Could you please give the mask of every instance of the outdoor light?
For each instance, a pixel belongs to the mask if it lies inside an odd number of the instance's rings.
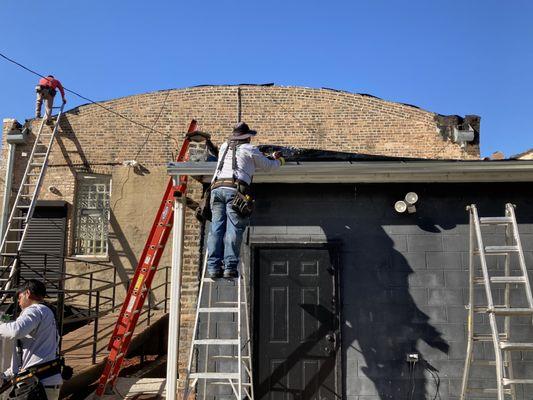
[[[394,208],[398,213],[402,213],[406,211],[407,210],[407,206],[406,202],[400,200],[395,203]]]
[[[407,212],[411,214],[416,212],[416,207],[413,205],[418,201],[418,197],[417,193],[413,192],[408,192],[405,196],[404,200],[400,200],[395,203],[394,208],[396,212],[401,213]]]
[[[410,205],[414,205],[418,200],[418,195],[414,192],[410,192],[406,194],[405,198],[405,202]]]

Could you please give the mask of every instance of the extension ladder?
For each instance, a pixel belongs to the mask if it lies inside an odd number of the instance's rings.
[[[533,351],[533,342],[514,342],[511,333],[511,317],[529,317],[530,324],[533,313],[533,299],[513,205],[506,204],[505,217],[478,217],[476,206],[472,204],[466,208],[470,215],[469,305],[468,314],[468,334],[467,351],[462,383],[461,399],[465,399],[470,394],[474,393],[478,395],[489,394],[497,396],[498,400],[503,400],[508,396],[516,400],[516,384],[533,384],[533,378],[516,378],[513,369],[513,352]],[[471,368],[476,365],[496,367],[497,388],[474,388],[468,386]],[[483,226],[503,226],[505,230],[505,245],[488,246],[483,243],[482,230]],[[473,353],[474,345],[483,342],[492,342],[495,355],[495,360],[476,360]],[[504,275],[490,276],[487,261],[489,256],[504,256]],[[490,327],[490,334],[474,331],[475,314],[483,314],[487,315]],[[511,285],[515,285],[525,296],[525,306],[512,306],[511,301]],[[486,305],[475,305],[475,289],[478,285],[485,291]],[[504,285],[503,298],[503,304],[494,304],[493,290]],[[520,274],[511,274],[511,255],[517,255]],[[475,257],[479,255],[481,275],[477,274],[480,268],[475,265]]]
[[[0,255],[6,264],[0,266],[0,287],[4,290],[9,290],[16,283],[19,260],[18,258],[28,231],[48,164],[49,156],[63,112],[64,104],[62,104],[51,131],[45,130],[45,117],[41,123],[29,157],[28,162],[17,193],[0,246]],[[5,293],[0,299],[0,305],[6,300],[7,296]]]
[[[109,354],[96,391],[98,398],[103,395],[108,384],[113,387],[119,373],[123,361],[126,355],[139,317],[163,252],[173,225],[174,203],[176,196],[184,196],[187,188],[187,176],[180,176],[179,186],[175,187],[170,177],[160,206],[136,269],[123,304],[116,324],[108,346]],[[197,131],[197,122],[192,120],[176,160],[178,162],[186,161],[190,142],[200,142],[210,139],[207,134]]]
[[[243,265],[241,264],[239,277],[231,280],[223,279],[214,280],[207,277],[207,254],[204,263],[198,298],[193,335],[190,351],[183,399],[187,400],[200,381],[203,382],[202,399],[208,398],[208,391],[216,391],[217,386],[229,386],[235,398],[239,400],[246,398],[253,400],[252,356],[251,352],[248,297],[246,279]],[[210,338],[212,331],[218,332],[216,324],[222,320],[234,323],[232,331],[234,335],[230,338]],[[215,292],[227,291],[219,297],[232,299],[230,301],[218,299]],[[198,371],[199,358],[203,359],[204,371]],[[192,372],[196,354],[197,365],[196,372]],[[217,368],[217,363],[222,371],[207,371],[210,369]],[[214,315],[221,316],[225,315],[231,318],[214,318]],[[200,321],[201,316],[205,316],[205,320]],[[204,331],[201,336],[200,330]]]

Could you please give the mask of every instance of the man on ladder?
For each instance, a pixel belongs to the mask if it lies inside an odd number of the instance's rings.
[[[46,124],[51,124],[51,115],[53,106],[54,98],[56,94],[56,89],[59,89],[62,97],[63,104],[67,103],[66,102],[64,88],[59,80],[55,79],[53,75],[49,75],[40,79],[35,89],[37,94],[36,103],[35,117],[40,119],[41,115],[41,111],[43,100],[46,102],[46,109],[45,113],[46,119]]]
[[[285,162],[280,152],[275,152],[270,159],[262,154],[257,147],[250,144],[251,138],[258,133],[250,128],[246,123],[240,122],[235,127],[229,140],[222,145],[219,152],[220,155],[211,188],[211,197],[210,204],[212,212],[212,220],[207,245],[208,258],[207,263],[209,277],[213,279],[222,278],[238,278],[238,268],[240,248],[244,231],[247,226],[253,207],[253,200],[250,190],[250,185],[256,169],[269,171],[280,167]]]

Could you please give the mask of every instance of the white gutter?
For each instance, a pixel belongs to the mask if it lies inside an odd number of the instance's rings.
[[[533,160],[479,161],[423,161],[356,161],[352,162],[344,161],[309,161],[296,163],[292,162],[274,171],[268,172],[257,172],[254,177],[254,182],[259,183],[369,183],[392,182],[533,182]],[[196,176],[205,182],[209,181],[215,169],[215,162],[187,162],[183,163],[169,163],[167,171],[172,176],[185,175]]]

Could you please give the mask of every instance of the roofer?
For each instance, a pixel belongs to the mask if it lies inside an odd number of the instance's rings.
[[[207,245],[208,258],[207,263],[208,273],[211,278],[238,278],[238,267],[240,248],[244,231],[248,224],[253,207],[253,201],[250,189],[250,185],[256,169],[267,170],[277,169],[285,162],[280,152],[275,152],[269,159],[250,143],[251,138],[256,135],[256,131],[250,129],[246,123],[240,122],[234,127],[232,135],[220,148],[217,167],[211,188],[211,201],[212,220]]]
[[[22,374],[29,369],[34,369],[36,377],[26,380],[14,385],[9,398],[24,399],[40,399],[57,400],[59,396],[59,391],[62,380],[58,358],[58,346],[59,340],[55,318],[51,309],[43,303],[46,292],[45,285],[40,281],[32,279],[26,282],[18,291],[18,303],[22,311],[20,315],[14,322],[0,323],[0,336],[14,340],[16,344],[16,351],[12,352],[11,367],[1,375],[0,381],[6,381]],[[47,393],[45,398],[43,392]]]
[[[36,89],[37,96],[36,103],[35,117],[40,119],[41,115],[41,110],[43,99],[46,103],[46,107],[45,113],[46,119],[46,123],[49,124],[51,123],[51,116],[54,99],[56,93],[56,89],[59,89],[62,97],[63,104],[66,103],[64,88],[59,80],[55,79],[53,75],[47,75],[49,76],[40,79]]]

